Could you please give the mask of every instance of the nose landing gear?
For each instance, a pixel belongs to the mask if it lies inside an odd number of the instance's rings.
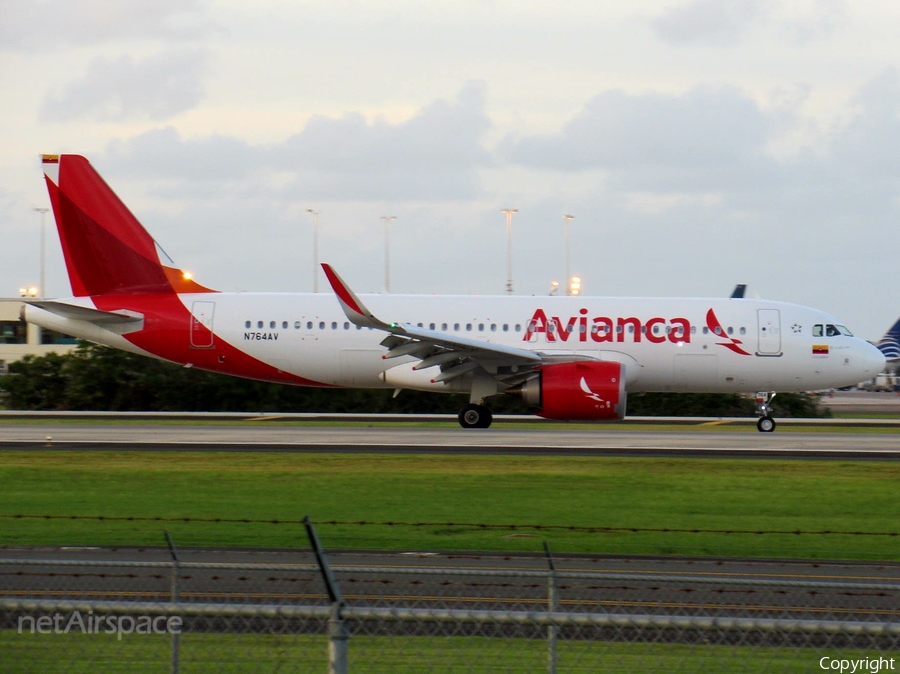
[[[773,432],[776,427],[776,421],[770,416],[771,408],[769,404],[776,395],[776,392],[763,391],[756,393],[755,398],[757,405],[757,415],[760,417],[757,423],[757,427],[760,432]]]

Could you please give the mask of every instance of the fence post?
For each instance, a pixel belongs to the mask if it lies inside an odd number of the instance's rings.
[[[173,604],[178,602],[178,585],[179,563],[177,552],[172,538],[169,532],[164,531],[172,560],[171,591],[171,601]],[[179,670],[180,648],[180,632],[173,632],[172,637],[171,670],[172,674],[178,674]]]
[[[349,631],[343,621],[342,610],[344,603],[340,590],[328,562],[324,551],[320,543],[311,520],[307,514],[303,520],[309,540],[324,580],[327,592],[332,605],[332,610],[327,629],[329,642],[328,655],[328,674],[347,674],[348,666]]]
[[[556,612],[558,608],[557,581],[555,567],[550,548],[549,543],[545,540],[543,544],[549,568],[548,583],[548,613],[552,614]],[[557,644],[558,626],[551,624],[548,627],[547,637],[548,641],[548,663],[547,668],[548,674],[556,674],[557,670]]]

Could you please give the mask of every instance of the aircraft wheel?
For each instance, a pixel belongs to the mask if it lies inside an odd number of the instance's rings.
[[[775,430],[776,424],[773,418],[769,416],[763,416],[758,420],[757,425],[759,432],[772,432]]]
[[[464,428],[488,428],[492,422],[492,415],[489,409],[481,405],[473,404],[469,404],[461,410],[458,416],[460,425]]]

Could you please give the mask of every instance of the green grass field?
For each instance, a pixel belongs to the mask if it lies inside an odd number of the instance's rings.
[[[891,657],[889,652],[804,648],[795,649],[758,646],[687,645],[658,643],[620,643],[597,641],[560,641],[558,645],[558,671],[594,673],[667,672],[715,672],[719,674],[822,671],[818,667],[821,657],[852,659]],[[492,639],[480,637],[380,637],[358,635],[349,640],[349,671],[381,674],[430,672],[441,673],[535,672],[546,671],[547,645],[540,639]],[[95,672],[100,663],[103,672],[169,672],[170,640],[168,636],[128,636],[117,642],[114,635],[31,635],[3,629],[0,633],[0,650],[4,655],[6,672]],[[181,635],[180,662],[186,672],[278,672],[282,671],[323,672],[327,667],[327,642],[324,636],[249,634],[245,635],[187,634]]]
[[[625,459],[584,457],[410,456],[264,453],[7,451],[0,454],[0,545],[164,545],[163,530],[171,531],[178,546],[307,547],[304,530],[297,524],[11,519],[11,515],[27,515],[298,520],[308,513],[314,521],[438,523],[458,523],[454,526],[319,525],[319,535],[327,549],[540,551],[545,539],[559,552],[707,555],[900,560],[900,536],[654,532],[511,529],[483,529],[459,523],[630,528],[795,531],[900,532],[900,465],[884,462],[813,462],[752,460]]]

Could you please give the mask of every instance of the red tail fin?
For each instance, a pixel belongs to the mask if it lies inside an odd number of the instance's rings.
[[[76,155],[43,155],[43,168],[74,296],[90,296],[112,294],[214,292],[194,282],[171,262],[155,241],[84,157]]]

